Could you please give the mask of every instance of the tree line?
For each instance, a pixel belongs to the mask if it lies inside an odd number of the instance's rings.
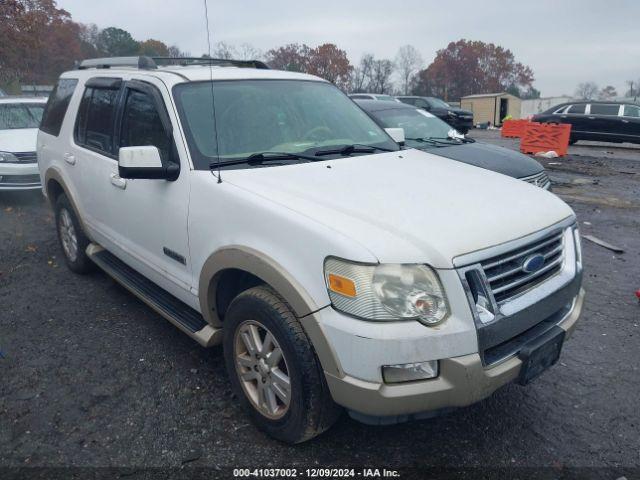
[[[309,73],[326,79],[345,91],[436,96],[448,100],[456,100],[468,94],[507,91],[524,98],[536,98],[541,95],[533,86],[534,76],[531,68],[517,61],[510,50],[490,43],[461,39],[437,51],[433,61],[427,66],[418,50],[412,45],[401,46],[394,58],[377,58],[371,53],[364,54],[356,64],[352,64],[345,50],[332,43],[310,46],[305,44],[293,43],[262,51],[249,44],[233,45],[223,42],[216,43],[211,53],[214,58],[237,59],[263,59],[273,68]],[[70,13],[58,7],[55,0],[1,0],[0,9],[0,84],[51,84],[64,71],[73,67],[75,61],[94,57],[139,55],[184,57],[190,54],[156,39],[137,40],[127,31],[117,27],[99,28],[95,25],[74,22]]]

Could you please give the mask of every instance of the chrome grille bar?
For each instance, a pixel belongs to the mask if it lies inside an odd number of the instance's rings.
[[[545,242],[534,244],[536,245],[525,250],[497,260],[487,264],[483,263],[482,265],[485,271],[508,262],[536,251],[547,245],[557,241],[561,240],[563,233],[559,231],[555,236],[544,241]]]
[[[518,286],[525,284],[539,276],[543,275],[545,273],[561,263],[564,257],[561,256],[556,259],[544,267],[537,271],[522,277],[520,277],[516,280],[510,283],[494,289],[492,289],[494,295],[500,294],[500,293]]]

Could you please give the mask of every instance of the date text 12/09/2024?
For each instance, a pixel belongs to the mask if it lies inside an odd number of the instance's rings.
[[[268,468],[264,469],[259,468],[255,469],[233,469],[233,478],[252,478],[299,478],[369,478],[399,478],[400,474],[398,471],[389,469],[369,468],[354,469],[352,468],[309,468],[305,469],[287,468]]]

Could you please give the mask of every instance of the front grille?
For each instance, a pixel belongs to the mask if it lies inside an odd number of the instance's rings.
[[[564,252],[563,231],[559,230],[543,238],[524,246],[481,262],[482,267],[487,278],[488,283],[497,303],[506,301],[542,283],[559,272],[562,267]],[[544,264],[537,270],[533,272],[524,271],[524,264],[529,257],[541,254],[544,258]]]
[[[0,185],[13,184],[40,184],[40,178],[37,174],[35,175],[8,175],[0,176]]]
[[[13,153],[13,155],[17,158],[19,163],[37,163],[37,157],[36,152],[22,152],[18,153]]]
[[[547,171],[543,171],[538,174],[526,177],[522,177],[521,180],[541,188],[548,189],[551,184],[551,182],[546,172]]]

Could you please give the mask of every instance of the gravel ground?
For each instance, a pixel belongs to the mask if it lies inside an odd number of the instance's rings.
[[[628,149],[624,159],[587,156],[583,152],[601,152],[600,147],[574,147],[566,159],[544,160],[558,194],[566,199],[577,212],[582,230],[625,249],[620,256],[584,240],[586,302],[583,316],[572,339],[566,344],[559,364],[526,388],[508,385],[483,402],[435,419],[387,427],[364,426],[344,415],[333,429],[310,442],[292,447],[273,441],[255,429],[237,407],[227,381],[220,348],[203,349],[99,271],[88,276],[74,275],[64,265],[54,232],[51,210],[39,194],[0,194],[0,380],[0,466],[58,466],[197,467],[346,466],[365,465],[373,467],[461,466],[468,467],[640,467],[640,373],[638,365],[640,338],[640,306],[633,293],[640,285],[640,150]],[[499,140],[497,132],[480,132],[476,136],[514,148],[516,142]]]

